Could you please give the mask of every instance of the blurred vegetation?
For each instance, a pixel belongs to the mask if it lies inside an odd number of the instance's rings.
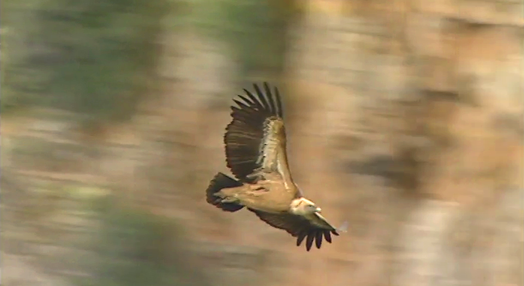
[[[8,13],[3,14],[2,24],[5,29],[3,33],[2,61],[4,62],[2,74],[3,92],[2,113],[25,107],[37,106],[64,110],[78,113],[82,123],[128,118],[133,112],[146,90],[154,85],[154,69],[159,56],[158,40],[163,28],[163,18],[174,5],[174,1],[99,0],[87,1],[61,0],[44,0],[22,1],[10,0],[3,3]]]
[[[111,196],[105,196],[95,200],[91,206],[96,215],[99,225],[98,230],[92,232],[93,239],[89,240],[90,248],[96,255],[83,262],[83,272],[88,272],[89,278],[75,278],[75,284],[84,286],[91,285],[123,286],[142,285],[208,285],[202,273],[196,273],[202,268],[191,267],[191,263],[188,259],[188,252],[184,248],[187,244],[182,230],[172,219],[150,213],[139,208],[123,204],[121,199]]]
[[[299,1],[293,0],[280,1],[272,0],[268,1],[250,0],[225,0],[211,1],[199,0],[196,5],[194,23],[205,34],[227,44],[233,60],[239,64],[237,72],[237,80],[242,83],[250,78],[262,75],[266,76],[279,77],[284,70],[285,60],[289,39],[288,35],[291,24],[298,19],[304,13],[304,4]]]
[[[239,65],[237,80],[242,81],[261,75],[278,77],[284,70],[290,24],[303,14],[304,6],[300,1],[292,0],[286,1],[230,0],[185,2],[176,0],[144,1],[128,0],[96,0],[85,2],[70,0],[36,0],[24,1],[8,0],[3,2],[4,9],[8,11],[2,19],[3,32],[2,67],[3,99],[1,105],[3,114],[26,107],[45,107],[74,112],[81,123],[97,123],[106,121],[128,119],[146,94],[158,94],[155,68],[161,54],[159,40],[163,32],[178,28],[182,24],[188,24],[198,28],[206,35],[227,44],[233,58]]]

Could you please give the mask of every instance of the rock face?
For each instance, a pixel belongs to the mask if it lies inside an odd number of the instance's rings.
[[[166,217],[178,219],[188,238],[189,263],[215,285],[403,285],[522,285],[522,254],[524,220],[522,209],[524,195],[522,155],[524,74],[522,69],[523,1],[311,1],[311,9],[291,31],[287,73],[280,81],[285,98],[291,168],[300,187],[323,208],[325,215],[337,224],[349,221],[349,231],[318,251],[307,253],[286,233],[266,226],[249,212],[225,213],[210,207],[203,199],[203,191],[216,171],[226,171],[222,139],[224,128],[229,121],[230,96],[239,91],[229,80],[236,63],[228,60],[227,48],[192,31],[176,36],[164,35],[164,58],[158,72],[163,81],[163,93],[143,106],[133,121],[123,126],[109,126],[105,138],[94,143],[79,142],[64,126],[47,135],[40,120],[6,132],[9,125],[2,120],[3,150],[11,172],[29,179],[2,182],[9,191],[2,203],[10,208],[2,218],[13,234],[21,228],[45,230],[60,214],[42,216],[46,209],[22,216],[14,209],[61,208],[52,195],[31,196],[31,191],[17,192],[17,186],[27,190],[41,187],[41,181],[51,180],[60,185],[89,184],[113,188],[138,209]],[[37,245],[45,243],[31,236],[30,242],[24,242],[25,254],[6,252],[17,256],[39,253],[44,259],[57,253]],[[64,145],[51,154],[32,148],[27,138],[38,138]],[[28,286],[21,278],[46,259],[28,263],[30,271],[4,271],[2,278]],[[15,147],[22,148],[21,142],[26,142],[33,153],[17,157]],[[29,236],[9,234],[9,242],[28,240]],[[17,223],[30,217],[41,218],[31,225]],[[94,232],[89,222],[74,222],[85,228]],[[52,280],[47,275],[35,275],[40,280]],[[67,263],[56,264],[66,270]],[[39,126],[36,131],[25,126]],[[18,257],[13,265],[22,263]]]

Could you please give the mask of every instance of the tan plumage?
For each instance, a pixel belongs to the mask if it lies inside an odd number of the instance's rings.
[[[219,172],[211,182],[206,192],[207,202],[225,211],[234,212],[246,207],[258,217],[269,225],[287,232],[297,239],[297,247],[306,239],[306,250],[310,250],[314,241],[317,248],[321,247],[323,239],[331,243],[331,235],[339,235],[336,228],[331,225],[320,213],[320,209],[310,200],[305,199],[293,180],[289,168],[286,149],[286,136],[282,104],[279,92],[277,88],[272,92],[268,84],[264,83],[263,92],[255,83],[254,87],[256,95],[245,89],[246,95],[233,100],[238,106],[232,106],[232,121],[228,124],[224,138],[227,165],[237,180]]]

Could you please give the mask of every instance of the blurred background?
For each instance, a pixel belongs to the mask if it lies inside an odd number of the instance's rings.
[[[524,2],[520,0],[159,0],[3,0],[1,23],[1,191],[2,285],[12,286],[253,285],[402,285],[524,285],[524,200],[523,153],[524,69],[523,64]],[[348,220],[349,232],[308,253],[286,233],[266,225],[249,212],[225,213],[205,203],[204,191],[216,171],[229,172],[225,165],[222,138],[233,96],[263,80],[279,86],[284,98],[289,157],[296,182],[336,226]]]

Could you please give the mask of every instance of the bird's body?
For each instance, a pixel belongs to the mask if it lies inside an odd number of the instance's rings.
[[[246,183],[241,186],[222,189],[217,195],[230,202],[236,202],[246,207],[256,210],[272,213],[280,213],[289,211],[291,203],[296,197],[296,194],[291,190],[286,189],[282,181],[266,179],[248,184]]]
[[[235,212],[245,207],[266,223],[274,227],[285,230],[297,239],[297,247],[305,238],[308,252],[314,242],[319,249],[323,239],[331,243],[331,235],[339,235],[336,228],[329,224],[320,213],[320,209],[312,202],[304,197],[292,178],[287,159],[285,126],[283,118],[282,105],[278,89],[274,88],[274,95],[266,83],[263,92],[258,86],[254,85],[257,97],[245,89],[246,96],[239,96],[241,100],[234,100],[238,107],[233,106],[231,115],[233,119],[226,129],[224,140],[226,147],[226,157],[227,165],[237,179],[232,178],[222,173],[218,173],[211,182],[206,192],[207,202],[225,211]]]

